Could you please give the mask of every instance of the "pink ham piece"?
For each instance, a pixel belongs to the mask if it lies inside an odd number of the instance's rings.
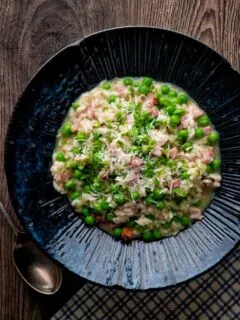
[[[179,179],[175,179],[173,180],[172,181],[172,188],[176,188],[180,186],[181,183]]]
[[[205,113],[200,109],[196,106],[197,105],[192,104],[192,114],[194,119],[195,119],[203,115]]]
[[[153,108],[149,108],[151,109],[149,110],[151,115],[154,117],[158,117],[159,113],[158,109],[154,107],[151,107]]]
[[[152,155],[159,157],[161,156],[162,152],[162,148],[158,145],[156,145],[151,153],[152,153]]]
[[[100,170],[99,177],[104,180],[108,178],[109,172],[109,170],[102,170],[101,172]]]
[[[209,135],[212,131],[212,130],[211,126],[206,126],[208,127],[204,127],[203,130],[205,134],[205,135]]]
[[[209,164],[214,160],[215,152],[213,147],[209,147],[206,149],[204,149],[201,155],[201,159],[202,163],[207,164]]]
[[[178,153],[178,149],[175,147],[171,149],[170,152],[170,157],[171,159],[175,159],[177,157]]]
[[[142,166],[143,162],[144,161],[140,158],[138,157],[134,157],[129,161],[129,165],[133,168],[138,168]]]
[[[68,171],[67,171],[60,173],[56,174],[55,178],[57,182],[63,183],[68,180],[71,176],[71,173]]]
[[[200,208],[194,207],[189,207],[190,218],[192,219],[201,220],[203,218],[202,214],[202,210]]]
[[[146,99],[143,103],[146,107],[151,107],[155,106],[158,102],[157,98],[153,95],[148,95]]]

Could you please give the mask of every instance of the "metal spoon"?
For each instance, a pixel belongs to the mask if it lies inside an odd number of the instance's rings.
[[[0,200],[0,211],[1,211],[11,227],[16,237],[16,240],[13,252],[13,259],[17,270],[21,276],[29,286],[38,292],[43,294],[50,295],[56,293],[59,289],[61,285],[62,281],[62,270],[55,264],[45,255],[40,251],[36,245],[25,233],[20,231],[15,224],[5,209],[3,205]]]

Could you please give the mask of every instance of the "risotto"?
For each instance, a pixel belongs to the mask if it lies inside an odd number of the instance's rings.
[[[214,189],[220,186],[221,177],[219,173],[220,163],[218,148],[219,133],[214,128],[205,112],[181,89],[173,85],[153,81],[151,78],[127,78],[102,82],[92,90],[81,95],[72,105],[59,131],[51,169],[55,189],[69,198],[76,212],[88,226],[96,224],[119,239],[128,240],[139,238],[145,241],[155,240],[175,234],[196,220],[203,219],[203,211],[211,199]]]

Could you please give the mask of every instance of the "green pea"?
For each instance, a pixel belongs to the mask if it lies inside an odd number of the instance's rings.
[[[81,194],[79,193],[81,192],[76,191],[70,195],[71,200],[74,200],[79,198]]]
[[[156,240],[161,238],[162,236],[161,232],[162,231],[156,230],[154,231],[153,232],[153,238],[156,239]]]
[[[190,217],[186,215],[184,215],[180,217],[180,221],[182,225],[186,226],[190,224],[191,222]]]
[[[77,134],[76,138],[79,142],[86,141],[87,137],[88,139],[88,134],[83,132],[81,132]]]
[[[89,212],[88,208],[82,208],[81,213],[84,217],[85,217],[89,216]]]
[[[151,195],[148,195],[145,200],[145,201],[147,205],[151,205],[153,203],[153,199]]]
[[[74,160],[69,160],[66,165],[68,169],[69,168],[72,169],[76,169],[78,167],[78,163]]]
[[[69,179],[71,180],[66,181],[64,185],[65,188],[70,191],[75,191],[76,187],[76,184],[73,180]]]
[[[148,232],[144,232],[142,235],[142,239],[145,241],[149,241],[153,240],[153,233],[150,231],[146,231]]]
[[[85,216],[84,222],[88,225],[93,225],[95,223],[95,219],[94,216],[90,215],[86,217]]]
[[[98,202],[96,203],[94,203],[93,210],[97,213],[101,213],[102,212],[102,208],[100,203]]]
[[[139,80],[138,81],[134,81],[133,85],[134,87],[138,87],[141,83]]]
[[[61,128],[61,132],[63,136],[68,137],[72,134],[71,125],[70,123],[65,123]]]
[[[162,200],[164,199],[166,195],[164,191],[157,189],[155,189],[152,195],[154,200],[158,200],[156,201]]]
[[[102,85],[103,89],[109,90],[111,88],[111,84],[108,82],[106,82]]]
[[[174,115],[179,115],[181,117],[185,114],[185,110],[183,108],[179,108],[174,111]]]
[[[204,132],[202,128],[196,128],[195,131],[195,136],[194,134],[195,139],[200,139],[204,137]]]
[[[159,201],[156,203],[156,207],[161,210],[161,209],[165,208],[165,202],[163,201]]]
[[[170,118],[170,124],[172,127],[176,127],[181,121],[181,119],[179,115],[172,115]]]
[[[192,151],[193,147],[193,146],[192,142],[186,142],[183,146],[183,148],[185,152],[189,152]]]
[[[116,184],[111,184],[110,186],[110,190],[109,188],[110,192],[114,193],[119,191],[119,186]]]
[[[212,131],[208,137],[208,142],[210,145],[214,145],[219,139],[219,133],[216,131]]]
[[[190,176],[188,172],[184,171],[185,172],[182,172],[180,176],[181,178],[181,179],[185,180],[189,178]]]
[[[161,88],[161,93],[165,95],[167,95],[169,93],[170,89],[168,85],[162,85]]]
[[[102,210],[106,210],[109,209],[110,205],[109,207],[109,204],[107,200],[103,200],[100,202],[100,206]]]
[[[133,200],[139,200],[140,198],[140,193],[136,191],[132,193],[132,196]]]
[[[171,105],[172,106],[168,106],[165,110],[169,115],[171,115],[175,114],[176,108],[175,106]]]
[[[71,152],[75,155],[80,154],[81,153],[81,149],[77,147],[73,147],[71,150]]]
[[[106,215],[106,220],[110,222],[113,221],[114,215],[109,213],[109,214]]]
[[[149,87],[146,85],[142,84],[140,85],[138,90],[140,94],[144,94],[145,95],[149,93],[150,91]]]
[[[117,97],[114,95],[110,95],[108,98],[108,102],[111,103],[115,102]]]
[[[180,93],[177,98],[178,100],[178,104],[183,104],[187,103],[188,99],[188,96],[186,94],[182,93]]]
[[[169,97],[173,98],[177,97],[177,92],[174,90],[170,90],[168,94]]]
[[[180,198],[186,198],[188,196],[188,192],[180,188],[174,188],[173,190],[176,196]]]
[[[206,171],[208,174],[212,171],[211,166],[209,163],[206,168]]]
[[[187,140],[188,136],[189,133],[187,129],[182,129],[177,132],[177,137],[180,142],[183,143]]]
[[[170,99],[170,103],[175,106],[178,104],[178,99],[175,97],[171,98]]]
[[[78,179],[76,180],[81,180],[83,176],[82,172],[80,170],[76,169],[75,169],[73,174],[74,178]]]
[[[83,192],[86,193],[91,193],[91,189],[89,185],[85,185],[83,188]]]
[[[166,229],[170,229],[171,227],[171,223],[169,222],[167,222],[161,226],[163,227],[161,228]]]
[[[117,238],[121,237],[122,232],[122,228],[117,227],[117,229],[116,227],[113,231],[113,235]]]
[[[125,198],[124,195],[119,193],[120,194],[115,194],[114,197],[113,196],[115,202],[119,205],[123,204],[125,202]]]
[[[79,101],[76,101],[72,103],[71,107],[75,110],[77,110],[79,107]]]
[[[151,86],[153,81],[152,78],[147,77],[143,78],[142,83],[142,84],[147,86],[150,87]]]
[[[219,159],[215,159],[215,161],[214,159],[210,165],[212,170],[213,171],[214,171],[218,170],[221,166],[221,161]]]
[[[55,156],[55,159],[60,162],[64,162],[65,161],[65,157],[63,152],[57,152]]]
[[[199,125],[199,126],[204,127],[209,125],[210,123],[210,121],[207,115],[203,115],[199,117],[197,121]]]

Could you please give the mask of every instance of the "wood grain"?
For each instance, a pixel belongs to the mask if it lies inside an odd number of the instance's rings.
[[[127,25],[145,25],[169,28],[192,36],[200,40],[224,55],[236,69],[240,70],[240,0],[154,0],[150,1],[142,0],[42,0],[0,0],[0,134],[0,185],[0,198],[16,220],[9,201],[3,167],[4,147],[4,139],[10,115],[18,97],[39,66],[54,53],[68,44],[90,33],[106,28]],[[17,274],[13,266],[11,253],[14,242],[14,237],[9,227],[0,215],[0,232],[1,236],[0,245],[0,319],[9,320],[48,319],[74,291],[81,283],[75,281],[73,276],[66,270],[64,287],[56,297],[46,298],[35,293],[26,286]],[[74,282],[74,286],[68,284]]]

